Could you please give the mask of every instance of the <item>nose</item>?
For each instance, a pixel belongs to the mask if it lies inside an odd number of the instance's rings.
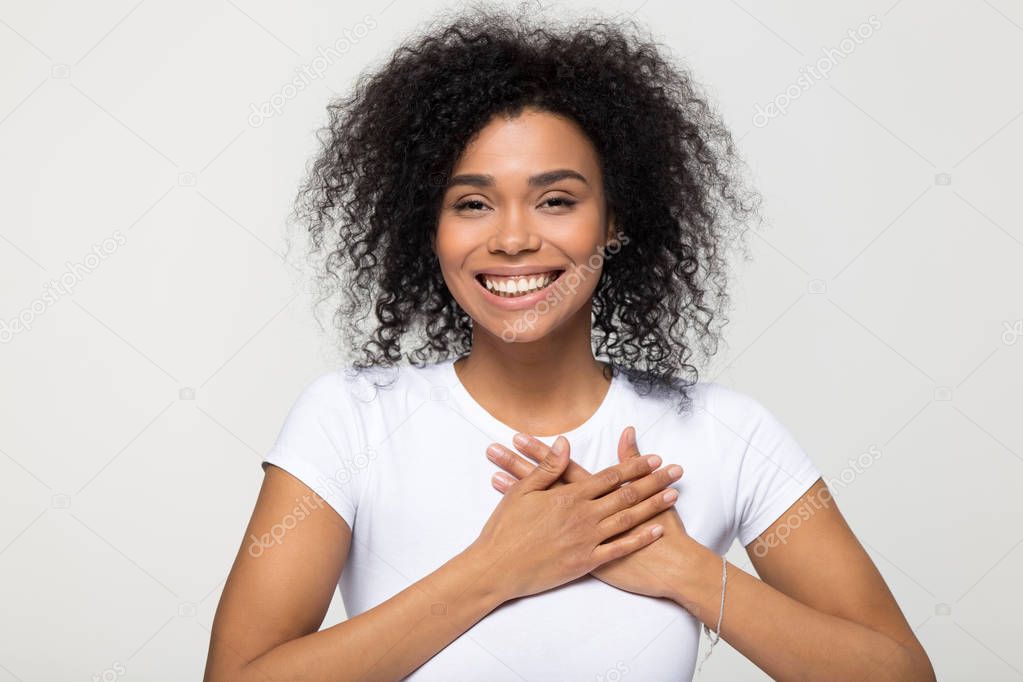
[[[521,250],[529,251],[538,249],[541,243],[541,239],[528,217],[523,215],[520,209],[511,209],[505,213],[488,239],[488,250],[492,253],[502,251],[510,255],[515,255]]]

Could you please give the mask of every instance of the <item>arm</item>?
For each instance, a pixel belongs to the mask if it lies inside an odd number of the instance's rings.
[[[348,524],[307,486],[283,470],[272,465],[268,467],[245,537],[229,576],[215,616],[205,677],[205,682],[262,680],[395,680],[408,675],[504,601],[491,586],[497,585],[486,562],[467,549],[433,572],[376,607],[325,630],[318,631],[347,557],[352,535]],[[295,509],[296,499],[312,500],[312,510],[285,533],[280,542],[250,552],[252,537],[260,537]]]
[[[823,481],[819,479],[787,512],[745,548],[761,580],[729,563],[721,636],[774,679],[782,680],[935,680],[934,669],[879,572],[846,523]],[[712,629],[717,625],[721,602],[722,557],[688,537],[678,551],[679,573],[670,578],[674,588],[671,598]],[[810,517],[792,528],[786,519],[798,509]]]

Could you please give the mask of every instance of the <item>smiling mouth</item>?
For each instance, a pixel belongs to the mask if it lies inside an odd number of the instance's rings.
[[[476,275],[475,279],[481,286],[494,295],[507,298],[519,298],[549,288],[554,282],[558,280],[565,270],[558,269],[546,273],[542,273],[526,276],[510,277],[481,274]]]

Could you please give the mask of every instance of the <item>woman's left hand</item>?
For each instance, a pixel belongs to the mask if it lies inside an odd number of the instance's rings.
[[[681,572],[689,549],[696,542],[687,533],[676,510],[673,506],[649,520],[663,525],[664,531],[662,537],[630,555],[604,564],[589,574],[608,584],[627,591],[653,597],[671,598],[673,591],[672,586]],[[505,471],[496,473],[492,479],[493,486],[503,494],[519,479],[529,474],[536,467],[505,447],[495,443],[490,450],[498,450],[496,458],[488,453],[488,457]],[[619,462],[640,455],[636,440],[634,427],[629,426],[623,431],[618,444]],[[530,441],[524,446],[514,445],[517,449],[535,462],[540,462],[551,447],[523,433]],[[592,474],[571,459],[562,478],[571,483],[589,478]],[[568,449],[567,439],[562,439]],[[560,480],[553,485],[564,484]]]

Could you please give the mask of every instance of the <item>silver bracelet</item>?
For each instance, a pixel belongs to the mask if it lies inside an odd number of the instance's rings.
[[[710,642],[710,646],[706,652],[697,669],[697,674],[699,674],[703,664],[709,657],[714,646],[720,638],[721,626],[723,615],[725,594],[725,590],[727,582],[727,562],[724,556],[722,556],[722,578],[721,601],[717,625],[712,637],[711,631],[707,628],[706,624],[702,624],[702,629],[707,635]]]

